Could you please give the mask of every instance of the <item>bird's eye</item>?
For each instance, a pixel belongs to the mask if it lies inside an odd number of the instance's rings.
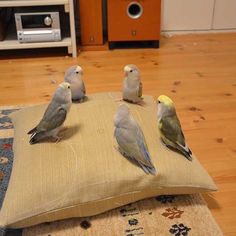
[[[130,70],[131,74],[133,71],[134,70]]]
[[[68,86],[68,89],[70,89],[70,86]]]
[[[76,71],[76,75],[77,74],[80,72]]]
[[[161,103],[159,100],[158,103]]]

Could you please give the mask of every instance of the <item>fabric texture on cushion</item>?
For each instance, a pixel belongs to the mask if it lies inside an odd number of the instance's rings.
[[[157,170],[157,176],[146,175],[141,168],[134,165],[121,155],[116,148],[117,144],[113,136],[114,129],[113,118],[120,103],[116,101],[117,97],[121,97],[120,93],[104,93],[88,95],[88,101],[80,104],[73,104],[64,125],[65,129],[61,131],[63,138],[59,143],[45,142],[30,146],[27,132],[37,124],[45,111],[47,105],[41,105],[25,108],[11,115],[14,126],[14,163],[9,185],[0,214],[0,226],[7,226],[12,228],[25,227],[45,222],[74,217],[90,216],[142,199],[163,194],[188,194],[212,191],[217,189],[213,181],[194,155],[192,163],[181,155],[169,150],[161,143],[157,123],[155,100],[150,96],[144,96],[145,106],[128,104],[133,115],[142,128],[152,160]]]

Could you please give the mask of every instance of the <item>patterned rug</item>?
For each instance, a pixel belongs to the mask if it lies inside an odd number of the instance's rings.
[[[30,236],[75,236],[79,235],[90,236],[117,235],[132,236],[145,235],[149,236],[156,235],[166,236],[164,235],[181,236],[195,235],[204,236],[222,236],[222,233],[212,216],[205,202],[200,194],[194,195],[162,196],[140,201],[118,208],[96,216],[85,218],[79,218],[71,219],[38,225],[20,230],[12,230],[0,229],[0,235],[19,236],[17,235]],[[0,112],[0,208],[1,208],[10,177],[14,157],[12,149],[13,139],[13,127],[8,115],[18,109],[2,109]]]

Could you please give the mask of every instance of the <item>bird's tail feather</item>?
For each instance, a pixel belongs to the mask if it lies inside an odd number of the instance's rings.
[[[144,171],[148,174],[156,175],[157,173],[157,172],[152,162],[151,163],[151,158],[149,153],[147,149],[144,144],[143,142],[141,145],[141,147],[142,151],[148,164],[148,166],[141,163],[141,165]],[[147,172],[145,170],[146,168]]]
[[[38,133],[34,133],[31,135],[29,143],[32,144],[36,144],[37,143],[44,138],[45,138],[45,136],[44,132],[40,132]]]
[[[145,173],[148,174],[156,175],[157,173],[156,169],[155,168],[151,162],[151,166],[144,165],[144,164],[140,162],[136,159],[127,155],[127,154],[121,151],[121,149],[119,149],[120,153],[130,161],[137,166],[142,168]]]
[[[145,173],[148,174],[156,175],[157,173],[157,172],[154,166],[152,167],[146,166],[142,164],[141,165],[141,166]]]
[[[187,145],[185,147],[178,143],[174,143],[171,145],[166,143],[164,139],[162,137],[161,139],[162,143],[168,148],[173,151],[177,152],[185,157],[186,157],[187,160],[192,161],[192,153],[190,149],[189,149]]]
[[[183,149],[181,151],[186,158],[190,161],[192,161],[192,153],[190,149],[187,151]]]
[[[188,146],[187,145],[186,143],[185,146],[180,145],[182,144],[177,143],[179,151],[190,161],[192,161],[192,153]]]
[[[32,134],[36,132],[36,127],[34,128],[27,133],[28,134]]]

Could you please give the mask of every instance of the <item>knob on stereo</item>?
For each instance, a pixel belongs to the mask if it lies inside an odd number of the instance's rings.
[[[52,18],[48,16],[47,15],[44,19],[44,24],[47,26],[51,26],[52,24]]]

